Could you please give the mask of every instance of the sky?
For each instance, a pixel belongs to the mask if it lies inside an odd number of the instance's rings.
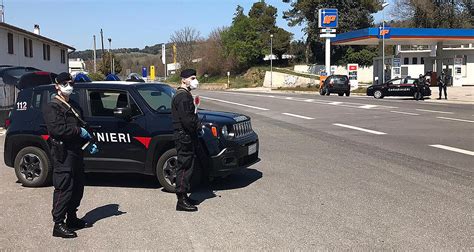
[[[78,50],[93,49],[93,35],[97,36],[97,47],[100,47],[100,31],[102,27],[104,34],[104,47],[108,48],[107,38],[112,38],[112,48],[142,48],[171,41],[170,37],[174,32],[186,27],[191,27],[200,32],[203,37],[207,37],[210,32],[216,28],[230,25],[237,5],[241,5],[246,15],[256,0],[104,0],[100,1],[94,0],[3,0],[5,7],[5,22],[32,32],[34,24],[39,24],[42,35],[74,47]],[[280,0],[267,0],[266,3],[278,8],[277,25],[294,34],[293,39],[298,40],[304,39],[305,35],[302,31],[303,26],[288,27],[286,20],[282,18],[283,12],[290,9],[290,3],[284,3]],[[375,18],[380,20],[380,15],[376,13]]]

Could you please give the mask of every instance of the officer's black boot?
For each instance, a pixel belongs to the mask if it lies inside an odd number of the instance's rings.
[[[76,217],[77,216],[69,217],[69,215],[66,221],[66,224],[68,228],[75,229],[80,229],[87,228],[91,227],[91,225],[85,221]]]
[[[185,197],[188,202],[192,205],[198,205],[200,202],[191,198],[186,194],[185,193]]]
[[[77,236],[76,232],[73,231],[68,228],[65,223],[61,222],[62,223],[55,223],[53,230],[53,235],[54,237],[69,238],[76,238]]]
[[[199,210],[197,208],[197,207],[190,203],[186,198],[186,194],[184,193],[179,193],[181,194],[177,194],[178,202],[177,200],[176,210],[179,211],[186,211],[190,212]]]

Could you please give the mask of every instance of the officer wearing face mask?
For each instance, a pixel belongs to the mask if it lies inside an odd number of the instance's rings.
[[[91,139],[91,136],[83,126],[82,111],[77,103],[70,99],[70,96],[73,92],[73,83],[71,75],[65,72],[58,75],[55,80],[57,93],[45,107],[43,113],[49,136],[48,140],[51,148],[51,154],[53,162],[53,183],[54,187],[52,216],[54,221],[53,236],[65,238],[73,238],[78,236],[74,230],[91,226],[83,220],[78,218],[76,213],[82,199],[84,190],[84,176],[83,153],[82,147]],[[98,147],[94,144],[89,144],[85,150],[92,154],[98,153]]]
[[[193,69],[187,69],[182,71],[180,75],[182,79],[181,84],[172,100],[172,120],[174,132],[174,136],[177,153],[177,158],[176,179],[175,183],[176,187],[177,202],[176,211],[197,211],[196,202],[189,198],[187,194],[190,189],[190,181],[193,171],[198,143],[198,133],[200,130],[200,125],[197,114],[195,112],[195,107],[191,91],[197,88],[199,83],[196,77],[196,71]]]

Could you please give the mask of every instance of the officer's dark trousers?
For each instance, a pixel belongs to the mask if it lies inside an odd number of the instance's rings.
[[[177,151],[177,156],[176,179],[176,194],[186,193],[190,191],[190,181],[192,176],[195,159],[195,149],[194,144],[198,139],[192,139],[192,137],[184,133],[177,133],[175,139],[175,143]]]
[[[79,150],[72,151],[68,149],[65,161],[62,164],[53,157],[54,162],[53,183],[54,187],[53,200],[53,206],[52,213],[54,222],[59,223],[64,221],[67,213],[68,218],[72,218],[77,217],[76,213],[82,199],[84,190],[84,176],[83,153]]]
[[[444,95],[446,99],[447,97],[447,86],[439,85],[439,96],[440,100],[442,96],[442,92],[444,89]]]

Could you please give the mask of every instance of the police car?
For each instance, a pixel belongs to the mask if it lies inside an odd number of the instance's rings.
[[[171,102],[176,90],[165,84],[157,83],[123,82],[99,82],[77,83],[70,98],[76,101],[83,109],[85,121],[90,125],[101,152],[94,155],[84,154],[85,172],[138,173],[156,176],[166,191],[174,192],[174,169],[177,163],[177,155],[174,147],[171,113]],[[7,166],[14,167],[17,178],[24,186],[35,187],[49,185],[52,174],[52,163],[47,140],[49,136],[42,116],[42,107],[50,101],[56,93],[54,84],[46,85],[19,85],[28,87],[20,90],[15,108],[11,113],[4,146],[4,161]],[[198,164],[203,169],[196,169],[201,179],[225,176],[240,169],[245,168],[259,161],[259,136],[253,131],[250,118],[245,115],[226,112],[218,112],[198,109],[198,115],[203,126],[203,133],[200,138],[202,156]],[[34,73],[45,76],[44,72]]]
[[[366,92],[367,96],[373,96],[377,99],[381,99],[386,96],[408,96],[416,98],[415,96],[417,92],[416,86],[418,83],[418,79],[412,78],[395,78],[384,83],[380,85],[378,84],[369,86]],[[423,85],[420,89],[423,96],[430,96],[431,92],[430,88],[426,85]]]

